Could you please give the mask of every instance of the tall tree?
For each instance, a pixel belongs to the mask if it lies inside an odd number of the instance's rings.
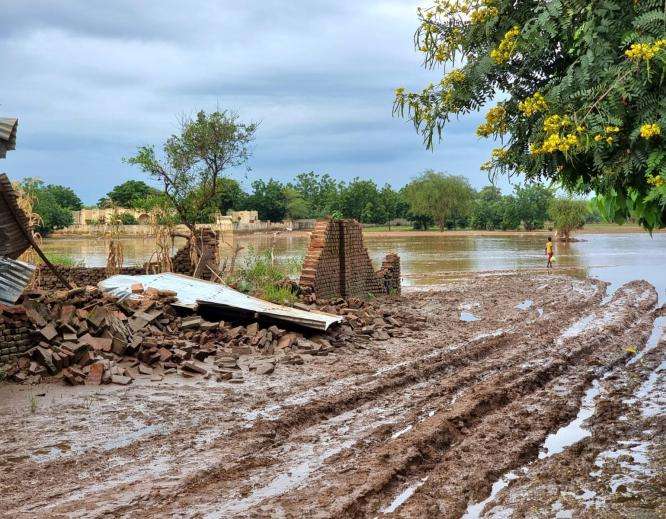
[[[524,186],[515,186],[515,192],[517,213],[524,226],[525,230],[529,231],[542,228],[548,215],[547,213],[549,205],[554,196],[552,190],[540,184],[532,184]]]
[[[485,186],[480,191],[474,203],[470,219],[470,225],[473,229],[482,230],[493,230],[500,229],[502,225],[503,213],[503,198],[500,189],[494,186]]]
[[[140,180],[129,180],[121,184],[117,185],[104,197],[100,201],[100,207],[111,205],[126,208],[139,208],[149,196],[159,193],[159,191]]]
[[[219,185],[218,192],[218,208],[223,215],[227,213],[230,210],[241,210],[244,208],[247,201],[247,193],[245,193],[238,182],[234,179],[225,177],[218,180]]]
[[[384,209],[386,222],[388,225],[390,230],[392,220],[401,216],[403,216],[406,210],[406,205],[399,193],[392,189],[392,187],[386,183],[379,193],[380,197],[380,203]]]
[[[40,216],[40,220],[35,227],[36,231],[42,234],[48,234],[54,230],[64,228],[74,223],[73,216],[71,210],[61,205],[56,198],[53,191],[40,180],[35,178],[26,178],[21,182],[21,186],[29,196],[31,196],[36,202],[33,207],[33,211]]]
[[[254,138],[257,123],[241,123],[236,113],[225,110],[211,113],[200,111],[195,118],[184,118],[181,122],[180,133],[169,138],[163,146],[161,159],[157,157],[153,146],[140,147],[136,155],[125,160],[130,164],[137,165],[143,171],[163,183],[164,193],[184,224],[195,234],[195,223],[199,221],[208,221],[217,207],[220,179],[230,168],[245,165],[251,154],[250,145]]]
[[[321,217],[334,211],[340,209],[340,194],[343,184],[335,180],[328,174],[319,174],[312,171],[305,173],[299,173],[291,186],[299,192],[301,196],[307,203],[310,209],[310,217]]]
[[[575,230],[583,227],[586,221],[586,217],[589,211],[587,202],[583,200],[578,200],[571,198],[558,198],[551,200],[548,209],[548,215],[558,233],[559,238],[563,241],[569,241],[571,233]]]
[[[81,200],[79,197],[71,188],[60,185],[48,184],[45,189],[50,192],[57,204],[66,209],[77,211],[82,209],[83,205]]]
[[[469,217],[475,195],[474,191],[465,177],[445,174],[428,170],[408,184],[405,189],[405,195],[412,213],[430,216],[442,231],[446,227],[453,227],[458,222]]]
[[[247,207],[251,209],[257,210],[260,219],[275,222],[284,220],[287,212],[287,205],[288,201],[283,184],[278,181],[271,178],[267,182],[260,179],[251,183],[253,191],[247,200]]]
[[[357,177],[350,182],[347,186],[343,187],[340,196],[340,208],[344,216],[348,218],[353,218],[361,222],[375,223],[377,214],[376,210],[379,206],[379,193],[376,183],[372,180],[363,180]]]
[[[502,99],[486,113],[486,120],[477,130],[478,136],[502,139],[503,146],[495,149],[485,167],[495,173],[521,173],[529,182],[548,178],[577,193],[597,192],[599,205],[606,217],[620,221],[632,216],[649,229],[666,225],[666,86],[666,16],[663,0],[620,1],[554,0],[484,0],[474,1],[438,0],[433,7],[418,10],[420,24],[414,39],[427,68],[444,66],[450,69],[439,81],[414,94],[397,88],[394,111],[410,117],[430,148],[451,119],[491,104],[499,92]]]
[[[286,211],[285,213],[286,217],[293,219],[304,219],[309,217],[311,213],[311,209],[307,201],[298,190],[290,186],[284,187],[284,193],[286,200]]]

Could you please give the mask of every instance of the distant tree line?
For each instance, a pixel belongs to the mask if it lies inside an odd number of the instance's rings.
[[[414,229],[422,230],[434,227],[439,229],[508,230],[524,229],[528,231],[543,228],[546,221],[550,222],[565,235],[587,223],[601,221],[600,216],[584,201],[556,197],[554,190],[540,184],[516,186],[512,194],[504,195],[497,187],[490,185],[475,191],[465,177],[441,173],[429,170],[418,176],[401,189],[395,190],[388,184],[380,187],[372,180],[356,178],[348,182],[336,180],[328,174],[310,172],[298,174],[291,182],[282,182],[276,179],[254,180],[248,193],[235,179],[225,177],[218,179],[217,197],[199,219],[203,224],[212,222],[217,211],[225,214],[230,210],[256,210],[262,221],[315,218],[336,214],[368,224],[386,225],[397,219],[408,220]],[[80,199],[70,188],[56,185],[45,185],[40,180],[28,179],[22,183],[39,200],[35,208],[43,221],[40,231],[45,233],[72,224],[71,210],[80,210],[83,206]],[[131,180],[116,186],[99,201],[98,207],[123,207],[147,211],[162,201],[162,193],[142,181]],[[123,224],[136,224],[136,220],[131,214],[121,215]]]

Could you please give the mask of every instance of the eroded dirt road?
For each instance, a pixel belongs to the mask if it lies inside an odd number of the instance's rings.
[[[323,357],[311,357],[305,366],[280,366],[268,377],[247,373],[244,385],[172,378],[158,383],[139,381],[130,387],[0,386],[0,411],[4,419],[0,440],[0,513],[8,517],[166,517],[531,517],[620,515],[632,505],[650,517],[663,511],[663,478],[663,391],[666,344],[653,329],[658,313],[656,291],[646,282],[632,282],[605,299],[603,283],[561,276],[507,275],[474,278],[452,283],[439,291],[409,293],[399,300],[378,302],[411,317],[404,337],[367,343]],[[571,447],[559,431],[587,409],[588,426]],[[508,486],[500,491],[502,476],[509,473]],[[618,504],[616,496],[635,496]],[[494,490],[492,500],[479,504]],[[636,346],[638,356],[626,352]]]

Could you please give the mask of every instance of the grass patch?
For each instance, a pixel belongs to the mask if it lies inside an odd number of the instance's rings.
[[[282,260],[275,259],[273,252],[269,249],[260,252],[250,248],[241,265],[227,280],[228,284],[243,292],[248,293],[265,300],[279,304],[292,303],[297,300],[297,296],[292,290],[288,282],[288,278],[299,273],[303,259],[293,258]]]
[[[406,226],[402,225],[389,227],[384,225],[380,225],[376,226],[372,226],[364,227],[362,231],[368,233],[372,232],[407,231],[412,231],[414,230],[412,226]]]
[[[83,262],[75,260],[74,258],[66,254],[54,252],[46,252],[45,255],[50,262],[54,265],[57,265],[70,267],[79,266],[83,266]],[[42,263],[41,259],[39,263]]]

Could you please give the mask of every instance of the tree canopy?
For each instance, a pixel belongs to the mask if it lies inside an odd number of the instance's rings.
[[[416,93],[397,88],[394,112],[410,117],[430,148],[452,118],[481,109],[499,97],[500,101],[486,112],[486,121],[477,128],[477,135],[497,139],[500,143],[484,167],[493,173],[522,174],[528,181],[554,180],[569,191],[584,194],[595,192],[600,211],[609,219],[620,222],[631,216],[648,229],[666,226],[666,69],[666,16],[663,0],[618,1],[552,0],[547,2],[534,0],[437,0],[432,7],[417,11],[420,23],[415,35],[416,48],[423,52],[425,67],[446,67],[441,80]]]
[[[520,226],[521,222],[515,197],[502,195],[500,189],[494,186],[485,186],[479,192],[473,207],[470,219],[470,225],[473,229],[482,230],[512,230],[516,229]]]
[[[51,193],[56,203],[62,207],[73,211],[77,211],[83,209],[83,203],[79,197],[71,188],[59,185],[48,184],[45,189]]]
[[[219,180],[228,169],[246,164],[251,153],[250,146],[257,128],[255,123],[240,123],[238,114],[225,110],[208,114],[201,110],[194,118],[184,118],[181,122],[180,133],[172,135],[163,146],[161,159],[157,157],[153,146],[144,146],[139,148],[135,156],[125,159],[130,164],[136,165],[164,185],[164,193],[184,224],[194,233],[195,222],[209,221],[213,212],[217,210],[218,198]]]
[[[281,221],[285,218],[287,211],[287,205],[288,201],[285,193],[284,186],[278,181],[271,178],[266,181],[260,179],[252,182],[253,193],[247,197],[247,207],[258,211],[259,219],[275,222]]]
[[[517,216],[523,224],[526,231],[542,228],[544,223],[548,216],[548,207],[554,195],[552,190],[539,184],[532,184],[524,186],[515,186],[516,212]]]
[[[247,195],[240,186],[239,182],[231,178],[225,177],[218,180],[219,185],[218,192],[218,201],[217,205],[222,215],[225,215],[230,209],[239,210],[243,209],[246,203]]]
[[[69,188],[64,188],[61,186],[45,186],[42,180],[34,178],[26,178],[20,183],[21,187],[34,201],[33,212],[39,215],[40,219],[35,227],[36,231],[42,234],[46,234],[58,229],[66,227],[74,223],[73,216],[70,208],[62,205],[58,198],[59,195],[66,193],[66,200],[70,200]]]
[[[562,240],[567,241],[570,239],[570,234],[575,230],[583,227],[586,222],[586,218],[589,211],[587,202],[583,200],[579,200],[571,198],[558,198],[551,200],[548,209],[548,215],[559,235]]]
[[[136,209],[145,206],[145,201],[149,196],[159,193],[159,191],[140,180],[129,180],[116,186],[104,197],[100,201],[99,205],[104,206],[110,203],[118,207],[131,208]]]
[[[470,214],[475,196],[475,192],[465,177],[445,174],[428,170],[405,186],[405,197],[413,214],[430,216],[442,231],[445,227],[454,227],[466,221]]]

